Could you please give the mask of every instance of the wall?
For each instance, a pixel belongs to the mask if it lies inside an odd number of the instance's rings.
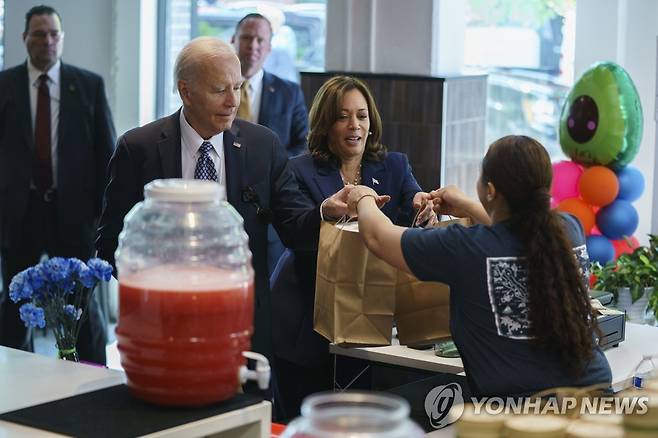
[[[658,166],[658,156],[655,152],[656,138],[656,124],[654,117],[656,110],[655,98],[657,77],[656,73],[657,51],[656,39],[658,35],[658,2],[651,0],[577,0],[576,5],[576,27],[575,76],[576,80],[593,62],[605,60],[616,62],[628,72],[636,86],[641,99],[644,115],[644,134],[638,155],[631,164],[639,168],[645,177],[646,187],[643,196],[634,203],[640,218],[640,223],[636,234],[640,241],[646,244],[648,240],[646,234],[650,232],[658,233],[658,176],[655,170]]]
[[[326,69],[330,70],[427,75],[432,74],[432,21],[434,14],[434,0],[415,0],[411,8],[409,3],[396,0],[332,0],[327,3]]]
[[[154,112],[155,69],[155,0],[87,0],[83,1],[61,0],[50,0],[48,4],[56,9],[62,18],[62,24],[65,35],[62,61],[96,72],[103,77],[109,101],[118,135],[129,129],[152,120]],[[31,4],[20,0],[5,0],[5,67],[10,67],[25,61],[27,54],[22,38],[25,21],[24,17]],[[141,18],[154,17],[144,25]],[[144,77],[147,72],[151,72],[150,77]]]
[[[109,36],[113,35],[113,1],[101,0],[72,1],[60,0],[51,0],[46,3],[55,8],[59,13],[62,19],[62,26],[65,33],[64,44],[63,61],[91,70],[101,75],[107,84],[111,84],[111,76],[113,57],[113,40]],[[17,0],[5,0],[5,68],[24,62],[28,56],[22,39],[25,22],[25,14],[34,3]]]

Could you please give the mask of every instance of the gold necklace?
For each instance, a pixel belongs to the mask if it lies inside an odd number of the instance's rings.
[[[361,182],[361,162],[358,167],[354,178],[351,182],[347,180],[344,175],[341,169],[340,173],[342,181],[345,186],[352,184],[353,185],[359,185]]]

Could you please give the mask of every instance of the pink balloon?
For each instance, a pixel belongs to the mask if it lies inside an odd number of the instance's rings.
[[[558,203],[555,199],[551,197],[550,202],[550,208],[553,209],[557,208],[558,204]]]
[[[566,160],[555,163],[552,165],[553,173],[553,180],[551,190],[551,194],[554,200],[559,203],[561,201],[568,198],[575,198],[579,197],[578,182],[583,172],[583,168],[575,162]]]

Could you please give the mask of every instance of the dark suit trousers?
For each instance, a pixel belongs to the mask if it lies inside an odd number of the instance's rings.
[[[93,255],[93,241],[86,245],[73,245],[59,238],[57,230],[56,205],[56,194],[52,201],[46,202],[35,191],[31,191],[30,199],[19,245],[11,248],[2,248],[1,258],[2,262],[3,291],[0,297],[0,344],[10,347],[33,352],[32,333],[19,318],[19,307],[24,302],[14,303],[9,299],[9,284],[14,275],[38,263],[44,253],[51,257],[76,257],[85,262]],[[106,363],[105,345],[107,341],[106,320],[100,309],[98,298],[95,294],[88,308],[88,317],[81,328],[77,345],[77,350],[81,360],[103,364]]]
[[[327,354],[325,360],[317,364],[306,366],[294,363],[281,358],[275,354],[273,366],[275,378],[275,383],[273,388],[274,398],[274,416],[277,422],[286,423],[299,416],[302,402],[308,396],[318,392],[331,391],[333,387],[333,356]]]

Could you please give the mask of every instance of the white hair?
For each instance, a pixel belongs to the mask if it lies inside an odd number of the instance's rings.
[[[183,47],[177,56],[174,68],[174,88],[179,80],[192,80],[200,64],[205,60],[218,57],[232,57],[238,59],[233,46],[225,42],[214,37],[199,37],[192,40]]]

